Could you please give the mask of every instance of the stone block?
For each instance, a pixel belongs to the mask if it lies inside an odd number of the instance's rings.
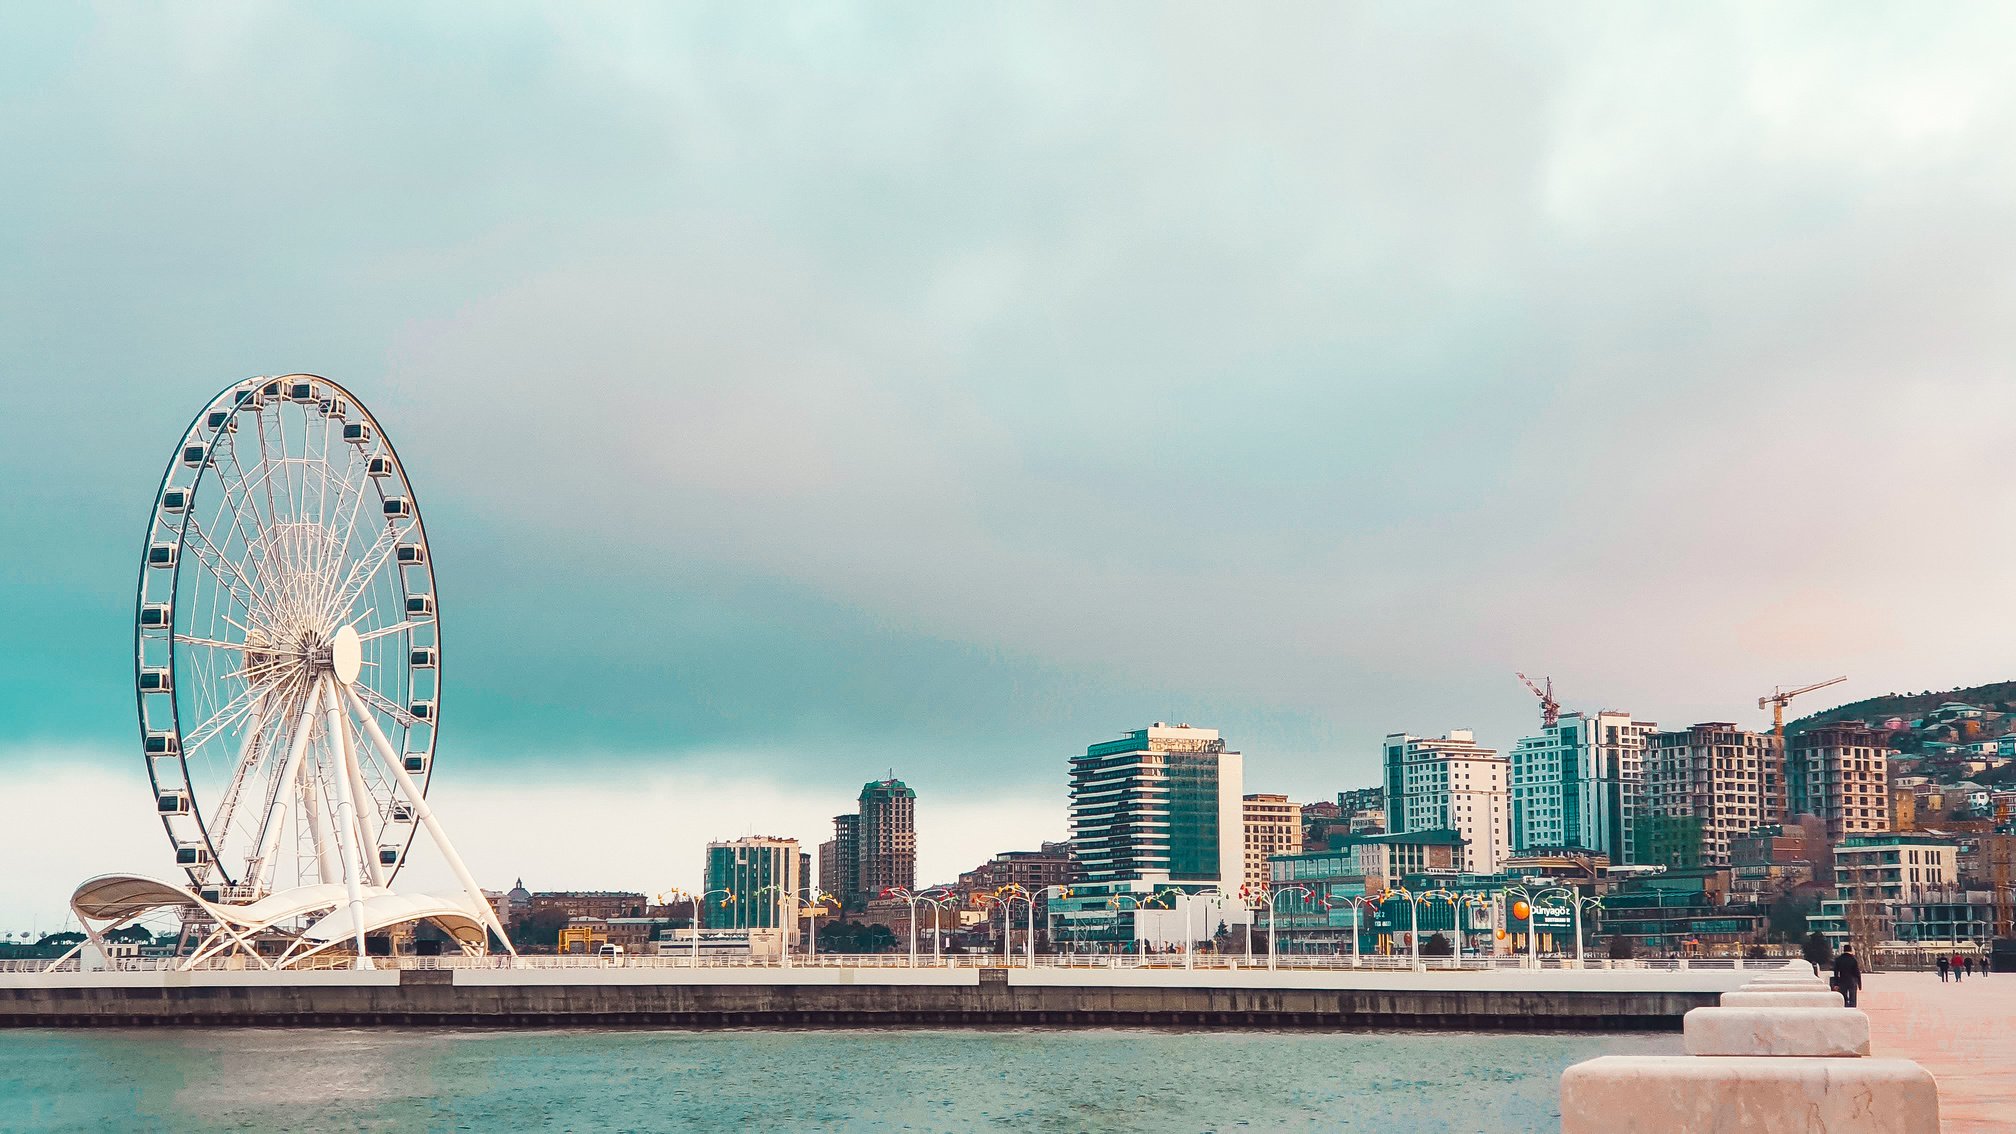
[[[1720,1003],[1721,1007],[1786,1008],[1800,1007],[1823,1008],[1842,1008],[1845,1000],[1840,993],[1823,989],[1791,991],[1761,990],[1745,989],[1721,994]]]
[[[1607,1056],[1574,1065],[1563,1074],[1561,1100],[1563,1134],[1940,1134],[1937,1086],[1930,1073],[1911,1060],[1778,1057]]]
[[[1684,1018],[1684,1051],[1693,1056],[1755,1056],[1862,1057],[1870,1054],[1870,1031],[1868,1017],[1859,1010],[1838,1007],[1726,1006],[1692,1009]]]

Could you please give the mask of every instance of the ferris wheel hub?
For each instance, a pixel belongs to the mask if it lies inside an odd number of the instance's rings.
[[[330,666],[337,680],[345,686],[355,683],[361,671],[362,659],[362,647],[359,635],[354,625],[345,625],[336,631],[329,642]]]

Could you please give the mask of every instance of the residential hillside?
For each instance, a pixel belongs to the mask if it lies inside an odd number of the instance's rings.
[[[1893,745],[1908,753],[1920,750],[1921,746],[1949,744],[1964,745],[2007,735],[2016,724],[2016,680],[1942,691],[1892,693],[1848,703],[1786,723],[1787,734],[1798,734],[1820,725],[1848,721],[1862,721],[1874,728],[1894,732]]]

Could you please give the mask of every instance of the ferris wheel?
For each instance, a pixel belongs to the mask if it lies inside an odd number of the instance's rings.
[[[396,453],[374,417],[349,391],[327,378],[298,374],[238,382],[215,397],[187,428],[165,472],[151,513],[138,587],[134,649],[142,747],[158,813],[195,897],[215,914],[263,903],[267,909],[303,912],[347,903],[361,962],[366,929],[415,906],[382,908],[420,828],[426,829],[469,894],[478,923],[496,922],[427,803],[440,707],[441,638],[431,561],[418,503]]]

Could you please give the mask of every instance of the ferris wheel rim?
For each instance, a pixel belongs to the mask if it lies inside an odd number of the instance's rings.
[[[196,518],[193,505],[185,506],[180,521],[166,525],[178,549],[166,578],[169,610],[164,625],[150,628],[159,632],[168,684],[165,724],[177,748],[172,762],[161,759],[148,748],[154,722],[148,711],[147,664],[149,585],[157,565],[149,559],[161,531],[168,495],[177,476],[178,454],[186,454],[193,442],[201,441],[205,451],[185,492],[190,501],[207,479],[216,482],[228,505],[227,473],[218,464],[217,439],[227,431],[236,433],[235,415],[247,408],[248,402],[265,407],[257,400],[262,388],[284,383],[306,382],[345,402],[346,409],[368,424],[371,434],[370,444],[383,448],[410,514],[405,516],[412,543],[421,549],[418,563],[391,562],[398,593],[409,602],[414,594],[407,582],[404,569],[417,568],[423,573],[425,592],[431,602],[427,615],[432,657],[428,716],[407,721],[394,716],[394,723],[401,726],[402,750],[409,755],[418,747],[413,726],[425,724],[424,766],[414,778],[415,795],[422,805],[431,783],[439,733],[439,703],[442,692],[439,673],[442,638],[438,600],[438,582],[433,569],[421,507],[398,451],[375,415],[346,385],[325,376],[298,372],[275,376],[254,376],[230,384],[205,403],[181,433],[175,453],[171,454],[159,481],[143,543],[134,612],[134,647],[136,712],[151,791],[157,802],[156,812],[171,843],[178,850],[185,845],[175,829],[175,815],[163,810],[160,803],[165,791],[180,791],[188,802],[188,816],[208,856],[207,862],[181,866],[194,886],[202,886],[213,876],[225,886],[237,886],[245,880],[233,876],[232,866],[219,851],[227,832],[220,836],[203,813],[204,801],[197,789],[199,774],[190,762],[193,750],[183,726],[178,672],[183,666],[182,644],[192,642],[216,647],[227,643],[205,641],[183,632],[177,624],[185,604],[181,600],[183,549],[191,548],[189,525]],[[380,866],[387,884],[403,868],[419,832],[418,823],[407,821],[398,839],[396,859]],[[362,687],[387,708],[398,708],[368,686],[343,685],[349,697],[356,698],[355,688]],[[206,426],[206,422],[221,409],[235,416],[225,425]],[[405,697],[410,701],[416,683],[410,663],[406,671]],[[359,638],[353,625],[344,625],[336,637],[349,633],[349,646],[354,649]],[[162,773],[171,765],[179,775],[180,785],[164,784]],[[382,502],[386,497],[384,486],[376,483],[376,475],[366,475]],[[361,507],[367,485],[359,483],[356,507]],[[410,627],[412,622],[406,611],[399,612],[400,626]],[[329,705],[333,710],[344,700],[331,692]],[[263,517],[272,527],[281,524],[279,515]],[[376,567],[359,581],[367,585],[377,573]],[[355,700],[359,714],[367,711],[364,698]],[[394,627],[380,627],[372,636],[389,633]],[[325,435],[324,468],[329,467]],[[262,435],[262,466],[267,461]],[[240,642],[235,645],[242,652],[248,643]],[[267,694],[261,692],[254,701],[263,701]],[[254,683],[245,678],[248,694]],[[268,722],[261,722],[253,731],[261,730]],[[213,567],[210,574],[222,581]],[[239,462],[233,443],[234,463]],[[388,798],[398,798],[388,788]],[[262,518],[254,508],[254,520]],[[414,648],[409,637],[407,649]]]

